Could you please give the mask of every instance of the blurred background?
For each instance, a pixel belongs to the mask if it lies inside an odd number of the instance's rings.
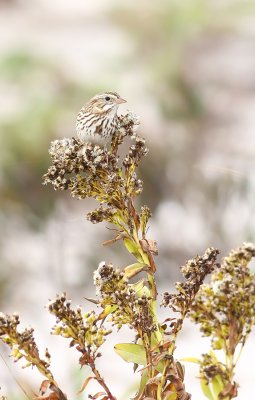
[[[23,322],[36,328],[36,338],[42,350],[48,345],[52,358],[53,371],[62,389],[72,398],[79,388],[88,371],[79,371],[76,355],[61,338],[50,337],[49,330],[53,323],[43,306],[58,293],[66,291],[75,304],[82,304],[85,309],[91,308],[82,297],[93,297],[92,274],[101,260],[111,261],[117,266],[125,265],[126,259],[118,244],[105,248],[100,244],[112,236],[103,224],[94,226],[84,218],[90,204],[71,199],[66,192],[57,193],[50,187],[42,186],[42,177],[50,162],[48,152],[50,141],[62,137],[75,135],[76,114],[86,100],[96,93],[108,90],[118,91],[128,101],[127,107],[141,117],[140,135],[145,136],[150,152],[139,170],[145,186],[140,202],[149,205],[153,213],[149,235],[158,242],[159,254],[157,258],[159,291],[170,290],[175,280],[180,278],[179,268],[189,258],[202,253],[209,246],[218,247],[223,255],[244,241],[255,241],[255,184],[254,167],[255,143],[255,0],[160,0],[156,1],[78,0],[0,0],[0,297],[0,309],[4,312],[19,312]],[[134,389],[132,367],[111,354],[114,343],[128,338],[128,332],[120,332],[105,348],[105,361],[100,360],[100,368],[119,399],[128,399]],[[25,386],[37,390],[41,380],[36,371],[32,373],[13,366],[5,349],[1,345],[0,350],[11,369],[0,359],[0,394],[12,399],[24,397],[12,374]],[[246,366],[255,356],[254,333],[241,358],[235,379],[241,384],[239,400],[250,399],[253,393],[254,372]],[[197,356],[208,348],[207,340],[200,338],[197,328],[186,324],[177,353],[179,357]],[[199,387],[197,367],[186,365],[187,389],[198,400],[204,399]],[[85,392],[77,398],[87,398]]]

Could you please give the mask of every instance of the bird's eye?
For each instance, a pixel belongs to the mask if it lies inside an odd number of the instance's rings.
[[[108,97],[107,95],[105,98],[106,101],[109,101],[110,99],[109,95]]]

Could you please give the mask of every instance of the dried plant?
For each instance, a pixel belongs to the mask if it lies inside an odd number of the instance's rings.
[[[231,399],[237,396],[238,384],[233,380],[235,368],[248,337],[255,322],[255,278],[248,265],[252,258],[255,257],[255,245],[250,243],[244,243],[241,247],[230,252],[229,256],[223,259],[222,263],[214,272],[210,283],[202,286],[199,291],[193,303],[192,310],[190,316],[192,320],[200,325],[200,329],[204,336],[211,336],[211,348],[209,354],[204,354],[201,360],[194,360],[200,364],[200,375],[202,387],[205,395],[210,399]],[[216,355],[215,351],[224,355],[223,361]]]
[[[253,245],[246,245],[226,258],[220,266],[217,262],[218,249],[208,248],[204,255],[190,260],[181,269],[185,281],[176,283],[176,294],[164,293],[162,305],[170,309],[170,316],[164,322],[159,320],[156,312],[157,298],[157,288],[155,279],[156,267],[153,257],[157,255],[157,246],[155,241],[147,237],[148,223],[151,213],[147,206],[142,206],[138,211],[135,206],[135,197],[141,193],[143,184],[136,174],[141,159],[148,154],[144,139],[138,136],[136,132],[139,121],[131,112],[124,116],[118,117],[117,127],[109,149],[90,143],[83,143],[74,138],[57,140],[51,144],[50,153],[52,163],[44,177],[44,184],[52,184],[55,190],[69,190],[72,197],[79,199],[94,198],[98,203],[98,207],[88,213],[87,217],[92,223],[107,222],[114,226],[115,236],[103,244],[108,245],[121,241],[134,258],[134,263],[117,268],[109,263],[102,262],[94,273],[94,282],[96,290],[96,298],[92,300],[97,306],[98,312],[93,311],[83,312],[81,307],[73,307],[65,294],[59,295],[48,304],[48,311],[56,317],[56,324],[51,332],[70,340],[70,346],[75,347],[79,354],[79,364],[90,368],[91,374],[85,378],[81,391],[85,390],[92,379],[96,380],[103,390],[88,396],[92,399],[111,400],[116,399],[109,385],[102,376],[97,367],[97,360],[101,355],[100,348],[110,334],[109,323],[119,331],[125,324],[134,332],[134,341],[130,343],[120,343],[115,346],[116,353],[125,361],[133,363],[135,372],[139,373],[141,377],[135,400],[187,400],[191,398],[184,385],[184,367],[174,356],[178,335],[182,328],[184,319],[188,316],[201,325],[201,329],[204,334],[213,336],[213,347],[224,349],[228,364],[219,363],[212,352],[204,356],[200,362],[200,376],[205,394],[214,378],[221,382],[221,388],[217,397],[207,397],[211,399],[231,399],[237,392],[237,385],[232,379],[237,360],[233,361],[237,345],[243,346],[254,323],[254,287],[253,276],[246,266],[255,251]],[[12,348],[15,359],[25,358],[30,365],[35,365],[45,378],[42,385],[42,391],[49,387],[52,392],[42,397],[51,400],[64,400],[65,396],[59,388],[50,371],[49,360],[43,361],[39,356],[31,331],[17,332],[18,317],[3,316],[0,320],[0,338]],[[125,140],[129,146],[127,154],[121,157],[119,150]],[[213,272],[212,284],[203,285],[204,279]]]
[[[24,368],[32,366],[37,368],[40,373],[46,378],[41,384],[40,391],[43,396],[47,389],[49,388],[51,392],[49,396],[44,398],[48,400],[66,400],[66,397],[60,389],[50,370],[50,355],[47,348],[45,352],[45,359],[42,359],[39,354],[39,351],[34,338],[33,333],[34,330],[31,328],[20,331],[18,328],[20,321],[18,314],[6,315],[0,312],[0,339],[9,346],[12,351],[11,354],[15,362],[24,359],[27,363],[22,367]]]

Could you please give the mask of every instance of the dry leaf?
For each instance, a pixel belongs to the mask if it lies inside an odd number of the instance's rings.
[[[81,389],[76,393],[78,394],[82,393],[85,389],[90,381],[93,379],[95,379],[95,377],[88,377],[83,383]]]
[[[140,244],[141,244],[143,250],[147,253],[149,253],[149,252],[154,255],[158,255],[158,253],[157,242],[155,240],[151,240],[147,239],[143,238],[145,239],[140,240]]]

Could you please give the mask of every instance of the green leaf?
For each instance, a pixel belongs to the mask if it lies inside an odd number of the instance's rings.
[[[206,380],[202,378],[200,378],[200,382],[201,388],[205,396],[210,400],[215,400],[215,399],[208,384]]]
[[[144,271],[149,268],[148,267],[146,264],[142,263],[135,263],[130,265],[126,267],[125,267],[124,271],[127,278],[131,278],[133,277],[142,271]]]
[[[152,346],[158,346],[156,345],[160,345],[158,344],[162,342],[162,332],[158,330],[153,332],[152,333],[151,338]]]
[[[130,284],[130,286],[133,287],[131,288],[135,290],[137,294],[141,292],[143,290],[144,286],[144,280],[142,279],[133,284]]]
[[[125,238],[123,239],[125,246],[129,252],[130,253],[134,255],[136,259],[140,262],[143,262],[143,260],[139,252],[138,245],[134,242],[131,240],[127,238]]]
[[[143,345],[130,343],[120,343],[122,344],[117,344],[114,348],[114,349],[119,356],[127,362],[132,362],[132,363],[145,366],[147,364],[146,357],[146,353]],[[164,362],[160,361],[155,367],[156,370],[162,373],[163,373],[164,369]]]
[[[216,355],[212,349],[210,349],[209,353],[213,361],[216,363],[218,362],[218,359]]]
[[[224,384],[220,375],[217,375],[211,379],[211,381],[210,385],[212,388],[214,396],[215,399],[219,399],[218,398],[219,393],[223,390],[224,386]]]
[[[222,339],[217,339],[216,341],[216,338],[213,342],[213,346],[215,350],[220,350],[224,348],[224,340]]]
[[[142,280],[140,280],[134,284],[131,284],[132,289],[135,290],[135,291],[139,298],[140,297],[144,295],[147,295],[145,296],[150,297],[150,292],[147,286],[145,286],[143,278]]]
[[[137,393],[135,398],[140,398],[140,396],[141,396],[143,392],[145,387],[148,380],[147,370],[145,369],[144,369],[141,376],[140,384],[139,388],[138,393]]]
[[[129,343],[121,343],[114,346],[114,349],[119,356],[127,362],[129,362],[145,366],[146,364],[146,355],[144,347],[141,345]]]
[[[185,361],[194,363],[199,364],[201,364],[201,362],[198,358],[192,357],[184,357],[186,358],[182,358],[181,361]]]
[[[138,252],[137,245],[131,240],[127,238],[124,238],[123,240],[126,247],[129,252],[133,254],[137,252]]]
[[[119,307],[116,305],[107,305],[101,313],[100,312],[99,319],[103,319],[107,317],[110,314],[114,312],[115,312],[115,310]]]

